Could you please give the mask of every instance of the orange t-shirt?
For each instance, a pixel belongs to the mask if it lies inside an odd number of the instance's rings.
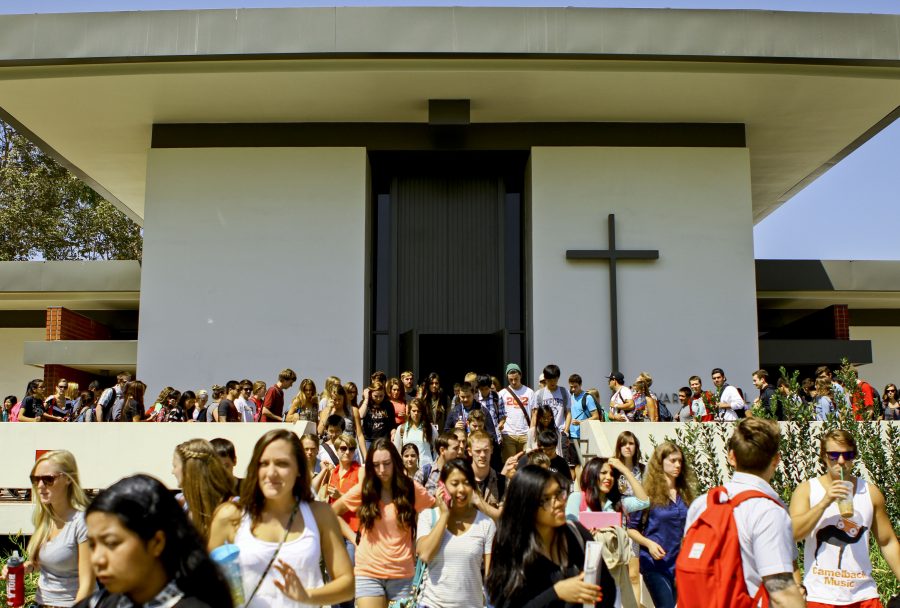
[[[336,487],[342,496],[348,493],[352,488],[358,484],[360,476],[361,465],[355,461],[350,464],[349,471],[341,478],[341,470],[339,466],[332,471],[328,484],[331,486]],[[359,528],[359,520],[356,514],[355,510],[348,510],[340,516],[355,533]],[[330,499],[329,504],[336,502]]]
[[[414,549],[412,531],[398,524],[396,507],[393,501],[386,506],[380,503],[381,517],[377,519],[372,529],[363,531],[356,553],[355,575],[381,579],[401,579],[413,577],[415,570]],[[418,483],[414,482],[415,490],[415,509],[417,513],[434,505],[434,498]],[[349,510],[356,511],[361,505],[361,484],[356,484],[342,499]]]

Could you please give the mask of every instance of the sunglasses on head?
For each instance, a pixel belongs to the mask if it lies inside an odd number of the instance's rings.
[[[826,454],[831,461],[837,461],[842,455],[845,461],[847,461],[855,459],[856,453],[853,449],[848,451],[827,451]]]
[[[50,475],[41,475],[37,476],[33,475],[29,477],[32,485],[37,486],[41,482],[43,482],[44,486],[48,487],[52,486],[60,475],[60,473]]]

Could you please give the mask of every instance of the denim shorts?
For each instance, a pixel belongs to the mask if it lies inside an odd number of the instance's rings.
[[[374,578],[362,576],[356,576],[355,589],[355,597],[386,597],[389,601],[406,598],[411,594],[412,578],[396,579],[388,579]]]

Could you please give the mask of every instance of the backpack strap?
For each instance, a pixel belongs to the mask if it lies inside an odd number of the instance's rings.
[[[322,446],[332,461],[335,465],[339,464],[339,459],[337,455],[328,443],[327,441],[322,443]]]

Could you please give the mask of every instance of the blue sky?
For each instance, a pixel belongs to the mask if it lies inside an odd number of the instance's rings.
[[[826,259],[900,259],[900,124],[900,120],[881,132],[756,226],[754,232],[756,258]],[[179,9],[332,6],[555,6],[702,9],[737,9],[900,14],[900,0],[566,0],[562,1],[538,0],[491,1],[477,0],[394,0],[373,2],[368,0],[69,0],[0,0],[0,13],[34,13]]]

